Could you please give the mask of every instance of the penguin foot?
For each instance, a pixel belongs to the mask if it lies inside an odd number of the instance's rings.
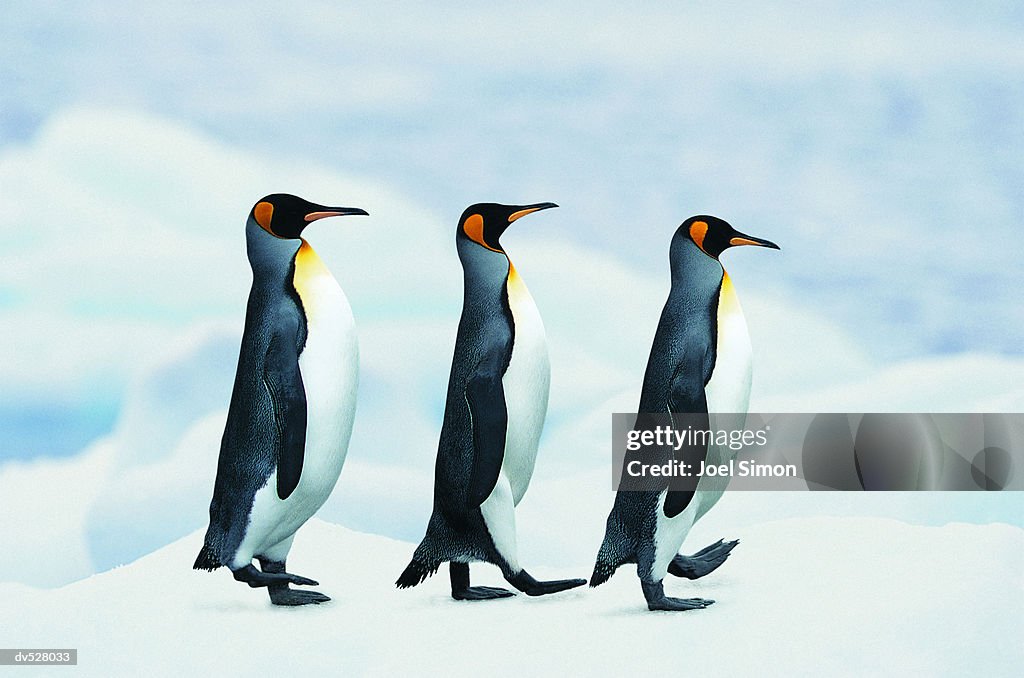
[[[496,587],[478,586],[455,590],[453,587],[452,596],[455,600],[466,600],[470,601],[479,600],[486,600],[513,597],[514,593],[506,589]]]
[[[294,590],[289,588],[287,584],[281,585],[274,584],[268,587],[268,590],[272,604],[282,606],[299,606],[311,604],[319,604],[330,601],[331,598],[321,593],[314,591]]]
[[[308,581],[312,585],[316,585],[315,581],[287,573],[285,561],[275,561],[262,557],[258,557],[262,570],[260,574],[264,577],[283,576],[290,579],[286,581],[277,581],[267,584],[268,593],[272,604],[284,606],[298,606],[310,604],[319,604],[332,600],[327,596],[315,591],[302,591],[290,589],[289,583],[301,584]],[[301,580],[296,583],[295,579]]]
[[[716,601],[709,599],[695,598],[683,599],[664,596],[660,600],[648,601],[648,609],[652,611],[684,611],[696,609],[704,609]]]
[[[284,572],[261,572],[250,564],[242,568],[231,571],[235,580],[247,583],[251,588],[265,587],[277,584],[283,584],[310,585],[315,586],[319,584],[315,580]]]
[[[449,567],[452,592],[452,597],[456,600],[486,600],[510,597],[514,595],[511,591],[502,588],[481,586],[475,587],[470,587],[469,567],[468,563],[450,562]]]
[[[547,581],[539,581],[535,579],[523,569],[519,573],[512,577],[505,577],[514,587],[530,596],[539,596],[551,594],[578,587],[586,584],[586,579],[571,579]]]
[[[721,540],[705,548],[690,556],[676,555],[668,567],[668,572],[674,576],[686,578],[692,580],[705,576],[723,564],[732,550],[739,543],[738,539],[725,543]]]
[[[704,609],[716,601],[710,599],[694,598],[687,599],[673,598],[664,595],[663,582],[651,583],[640,581],[648,604],[648,609],[652,611],[684,611],[696,609]]]

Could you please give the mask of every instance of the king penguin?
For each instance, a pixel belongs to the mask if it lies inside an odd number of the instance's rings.
[[[752,377],[751,344],[736,292],[718,257],[732,246],[750,245],[778,249],[774,243],[737,232],[729,223],[711,216],[695,216],[680,224],[670,244],[671,289],[659,321],[644,378],[638,412],[673,415],[676,430],[684,430],[682,412],[695,430],[709,430],[709,412],[746,414]],[[647,490],[618,490],[590,583],[594,587],[606,581],[623,563],[635,563],[649,610],[687,610],[707,607],[714,600],[669,598],[664,593],[663,580],[667,573],[690,579],[702,577],[721,565],[738,542],[717,542],[688,557],[677,553],[692,525],[717,502],[727,481],[719,477],[701,476],[694,492],[667,488]],[[713,444],[682,451],[692,460],[704,460],[708,464],[726,463],[736,453]]]
[[[330,598],[318,592],[289,589],[289,584],[317,585],[316,581],[286,572],[285,564],[295,533],[326,500],[337,482],[347,451],[355,411],[358,374],[358,348],[352,311],[342,289],[301,233],[307,225],[325,217],[368,214],[362,209],[316,205],[293,195],[273,194],[258,201],[248,215],[246,226],[247,253],[253,276],[235,381],[222,440],[207,533],[193,568],[211,570],[227,565],[235,579],[254,587],[267,587],[272,604],[293,606],[326,602]],[[251,563],[258,558],[261,570]]]
[[[508,226],[525,215],[557,206],[552,203],[513,205],[473,204],[461,215],[456,234],[456,246],[464,271],[464,303],[456,340],[436,463],[433,511],[424,537],[396,584],[400,588],[415,586],[437,571],[442,562],[449,562],[452,597],[458,600],[482,600],[512,596],[512,591],[496,587],[470,586],[469,563],[482,561],[497,565],[510,585],[532,596],[554,593],[585,584],[583,579],[537,582],[518,562],[514,511],[526,491],[533,472],[539,440],[547,408],[550,374],[545,333],[537,307],[499,241]]]

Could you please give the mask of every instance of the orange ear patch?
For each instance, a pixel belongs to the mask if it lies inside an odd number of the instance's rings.
[[[463,225],[463,229],[466,235],[472,240],[482,246],[492,251],[499,252],[501,251],[490,246],[485,242],[483,233],[484,227],[484,221],[482,216],[478,214],[473,214],[466,219]]]
[[[483,239],[483,230],[484,222],[482,216],[478,214],[473,214],[466,219],[464,223],[464,231],[469,238],[475,242],[486,247],[486,244]]]
[[[707,223],[703,221],[697,221],[690,225],[689,233],[691,238],[700,249],[706,252],[703,246],[703,243],[709,227]]]
[[[276,235],[271,228],[271,221],[274,208],[272,204],[268,202],[262,201],[255,206],[253,212],[257,223],[266,231],[276,237]]]

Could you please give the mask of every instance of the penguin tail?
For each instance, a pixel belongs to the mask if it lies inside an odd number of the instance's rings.
[[[589,583],[589,587],[596,587],[606,582],[622,564],[630,561],[630,554],[624,554],[621,549],[616,547],[614,536],[609,534],[604,541],[599,551],[593,572]]]
[[[197,557],[192,569],[212,571],[224,565],[215,554],[213,549],[208,542],[204,544]]]
[[[430,576],[436,573],[441,563],[428,563],[415,557],[405,569],[396,582],[396,586],[401,589],[410,588],[421,583]]]
[[[395,583],[397,588],[402,589],[414,587],[437,572],[441,564],[451,559],[452,555],[449,550],[438,546],[442,544],[451,543],[454,538],[448,525],[442,514],[436,508],[430,518],[424,538],[414,551],[412,559]]]
[[[594,587],[598,586],[606,582],[614,573],[618,566],[610,562],[602,560],[599,558],[595,565],[595,567],[590,579],[589,586]]]

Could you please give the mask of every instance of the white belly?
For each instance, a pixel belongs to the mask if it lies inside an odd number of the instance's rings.
[[[508,284],[509,300],[515,326],[514,344],[510,363],[503,378],[503,383],[508,419],[505,448],[502,471],[509,481],[514,503],[518,504],[525,493],[533,473],[539,441],[547,409],[550,381],[550,369],[545,332],[539,312],[525,285],[513,268],[510,272]]]
[[[752,349],[747,326],[740,304],[728,274],[724,272],[718,311],[718,329],[715,367],[712,378],[705,387],[710,417],[711,428],[715,430],[728,430],[741,429],[745,423],[752,381]],[[728,484],[728,476],[703,477],[698,485],[697,505],[698,509],[694,519],[698,519],[718,501]],[[707,463],[715,465],[726,463],[736,457],[737,450],[711,445],[708,450]]]
[[[340,287],[310,248],[304,261],[302,249],[297,260],[296,284],[307,319],[307,339],[298,361],[306,397],[307,409],[305,449],[301,474],[297,486],[287,499],[281,500],[277,493],[277,472],[272,473],[267,483],[256,493],[246,534],[236,556],[236,566],[244,566],[256,555],[260,555],[288,538],[322,506],[335,486],[345,460],[354,419],[358,381],[358,346],[354,320],[349,303]],[[300,260],[307,268],[305,277],[299,275]]]
[[[716,347],[716,361],[712,378],[705,387],[711,430],[729,430],[742,427],[745,421],[752,380],[752,349],[744,316],[728,274],[724,274],[718,310],[718,331]],[[656,553],[653,577],[658,581],[666,575],[668,565],[679,550],[692,525],[719,500],[729,482],[726,476],[701,477],[692,501],[683,512],[671,519],[665,517],[663,509],[665,493],[659,498],[655,539]],[[734,458],[737,452],[711,444],[706,457],[707,464],[723,464]]]
[[[358,345],[353,316],[347,300],[335,280],[331,277],[319,300],[324,305],[320,312],[310,315],[306,346],[299,359],[307,403],[307,423],[305,453],[300,481],[295,491],[301,501],[309,506],[309,516],[325,502],[336,483],[345,460],[354,419],[358,381]]]
[[[746,413],[749,402],[752,374],[752,350],[747,327],[738,299],[728,274],[724,274],[718,309],[718,331],[716,349],[716,360],[712,378],[705,388],[709,412],[720,413]]]

